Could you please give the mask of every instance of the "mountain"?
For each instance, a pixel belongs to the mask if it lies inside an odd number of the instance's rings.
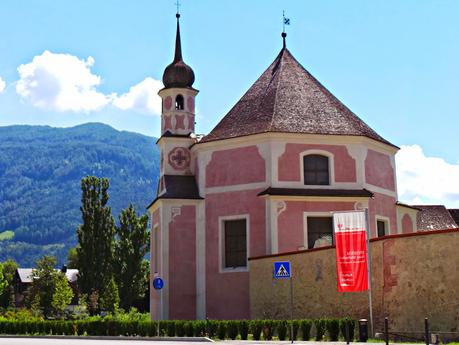
[[[90,123],[70,128],[54,128],[46,126],[14,126],[0,127],[0,262],[11,257],[23,267],[33,267],[36,260],[45,254],[57,256],[60,265],[66,261],[68,248],[76,244],[76,229],[81,222],[80,206],[81,202],[81,192],[80,181],[82,177],[91,175],[110,178],[109,203],[116,221],[120,211],[132,202],[139,213],[146,213],[145,208],[155,195],[159,171],[159,151],[155,144],[155,139],[140,134],[116,130],[107,125],[96,123]]]

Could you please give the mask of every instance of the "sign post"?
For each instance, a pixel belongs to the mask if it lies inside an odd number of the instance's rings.
[[[364,211],[360,211],[338,212],[333,214],[336,249],[337,278],[338,292],[353,292],[368,291],[369,299],[370,333],[373,336],[373,318],[372,305],[371,282],[371,256],[369,240],[370,236],[368,220],[368,209]]]
[[[289,261],[283,261],[281,262],[274,262],[274,279],[286,279],[286,278],[290,280],[290,333],[291,343],[295,342],[294,341],[293,336],[293,281],[291,271],[291,266]]]
[[[157,290],[160,295],[160,299],[158,300],[162,300],[162,293],[161,291],[164,286],[164,281],[158,276],[157,276],[153,279],[153,283],[152,283],[155,290]],[[161,311],[160,306],[161,308],[160,303],[158,303],[159,307],[158,313],[157,332],[158,339],[160,335],[160,319],[161,319],[160,315]]]

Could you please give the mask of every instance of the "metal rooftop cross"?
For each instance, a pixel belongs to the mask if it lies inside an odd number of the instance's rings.
[[[180,10],[179,12],[181,4],[179,0],[177,0],[175,3],[175,4],[177,8],[177,14],[179,14]]]

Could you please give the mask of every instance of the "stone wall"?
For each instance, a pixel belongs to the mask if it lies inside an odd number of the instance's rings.
[[[454,230],[437,231],[388,236],[371,241],[373,311],[375,323],[375,331],[382,331],[384,316],[388,317],[391,330],[403,332],[423,331],[424,317],[429,317],[432,331],[459,332],[459,231]],[[369,318],[368,293],[337,293],[335,253],[334,246],[277,255],[249,259],[251,318],[290,318],[290,281],[286,279],[272,280],[273,261],[290,261],[292,266],[294,299],[294,318],[314,318],[326,316],[340,317]]]

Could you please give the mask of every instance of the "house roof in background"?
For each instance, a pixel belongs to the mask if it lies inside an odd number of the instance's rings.
[[[21,282],[24,283],[32,283],[33,279],[33,269],[31,268],[18,268],[17,271],[19,277]],[[78,269],[68,269],[65,273],[66,276],[68,281],[72,283],[76,281],[77,281],[78,275]],[[55,269],[56,271],[61,272],[61,270],[59,269]]]
[[[439,230],[459,228],[458,224],[455,221],[445,206],[441,205],[413,205],[421,211],[417,215],[417,227],[419,231],[428,230]]]
[[[459,227],[459,209],[448,209],[449,212],[454,220]]]

